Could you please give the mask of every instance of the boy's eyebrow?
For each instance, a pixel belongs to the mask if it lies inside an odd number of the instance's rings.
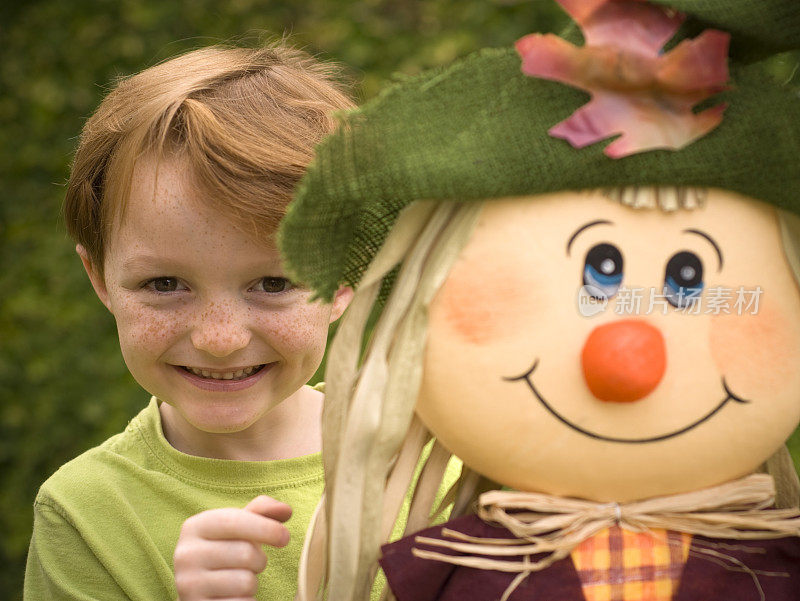
[[[153,264],[162,261],[163,259],[154,255],[141,254],[135,255],[124,260],[122,264],[123,269],[129,269],[139,267],[149,267]]]
[[[147,253],[133,255],[125,259],[122,263],[122,270],[128,270],[140,268],[145,269],[157,268],[159,269],[180,271],[190,269],[191,265],[175,259]],[[258,269],[265,271],[265,275],[269,275],[273,272],[279,271],[283,273],[283,266],[279,258],[267,261],[257,261],[247,267],[250,269]]]
[[[149,269],[156,268],[162,270],[181,270],[185,265],[179,261],[176,261],[166,257],[146,253],[144,254],[137,254],[127,258],[122,263],[122,270]]]
[[[596,225],[605,224],[613,225],[613,222],[608,220],[596,220],[587,223],[582,226],[575,231],[570,238],[567,244],[566,251],[568,257],[570,254],[570,249],[571,245],[577,236],[585,230]]]
[[[682,232],[687,233],[695,234],[707,240],[714,248],[717,254],[719,260],[718,271],[722,269],[723,263],[723,257],[720,248],[713,238],[708,234],[700,230],[696,229],[687,229]]]

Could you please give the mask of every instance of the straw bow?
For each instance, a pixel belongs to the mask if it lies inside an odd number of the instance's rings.
[[[645,532],[655,529],[664,529],[723,539],[765,539],[800,536],[800,511],[793,509],[768,509],[774,503],[775,489],[771,475],[753,474],[744,478],[707,489],[628,503],[602,503],[535,493],[508,491],[490,491],[480,496],[477,515],[484,521],[495,523],[509,530],[516,538],[491,539],[470,536],[444,527],[441,534],[449,540],[419,536],[414,539],[417,543],[450,549],[467,555],[453,555],[417,548],[412,549],[413,556],[475,568],[519,573],[502,599],[507,599],[511,592],[531,572],[541,570],[570,554],[580,543],[606,528],[615,524],[630,531]],[[699,553],[740,563],[734,558],[706,549],[696,549]],[[543,553],[543,557],[533,561],[530,556]],[[524,559],[507,560],[503,558],[520,556]]]

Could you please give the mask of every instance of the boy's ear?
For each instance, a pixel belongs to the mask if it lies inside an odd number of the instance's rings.
[[[76,252],[80,257],[87,274],[96,293],[101,302],[113,313],[109,304],[107,288],[104,279],[95,267],[90,258],[87,251],[82,245],[78,244],[76,247]]]
[[[337,320],[343,313],[352,300],[354,292],[352,288],[347,286],[341,286],[336,292],[333,299],[332,304],[331,318],[330,321],[331,323]]]

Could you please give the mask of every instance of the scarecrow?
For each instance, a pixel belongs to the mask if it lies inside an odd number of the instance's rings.
[[[800,163],[800,97],[770,75],[763,62],[777,52],[800,48],[800,8],[794,0],[653,0],[558,0],[577,25],[563,37],[533,34],[518,41],[514,50],[485,50],[450,67],[402,81],[344,119],[346,125],[322,144],[284,223],[283,248],[293,274],[328,299],[342,282],[358,288],[330,351],[323,428],[326,493],[307,541],[298,596],[342,601],[367,599],[380,561],[389,583],[383,597],[404,601],[439,600],[800,600],[800,525],[797,478],[783,444],[800,422]],[[449,523],[430,527],[434,499],[450,455],[460,457],[465,469],[446,500],[453,504]],[[407,490],[415,489],[403,539],[386,545]],[[366,326],[376,305],[381,312],[360,362]]]

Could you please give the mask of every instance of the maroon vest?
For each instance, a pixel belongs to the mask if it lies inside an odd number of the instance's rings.
[[[497,601],[517,574],[463,567],[437,561],[417,558],[411,554],[411,547],[425,548],[442,553],[457,555],[456,551],[414,543],[414,535],[384,546],[380,562],[392,590],[398,601]],[[725,546],[714,549],[739,561],[755,572],[783,572],[789,576],[757,575],[767,601],[800,601],[800,538],[796,537],[757,541],[721,540],[695,536],[692,543],[704,541]],[[690,552],[674,601],[759,601],[760,597],[752,576],[742,571],[735,571]],[[530,574],[511,595],[509,601],[585,601],[579,577],[570,558],[564,558],[542,571]],[[416,534],[433,538],[442,538],[440,533],[443,526],[477,537],[498,538],[513,538],[508,530],[488,524],[470,514]],[[504,559],[521,560],[521,556]]]

